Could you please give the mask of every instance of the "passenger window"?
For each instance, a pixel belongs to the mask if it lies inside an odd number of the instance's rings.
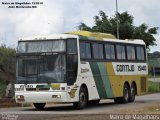
[[[95,43],[92,44],[93,58],[96,59],[104,59],[103,48],[103,44]]]
[[[73,53],[73,54],[77,53],[77,43],[76,39],[68,39],[67,42],[67,53]]]
[[[128,45],[127,48],[127,56],[128,60],[135,60],[135,47],[130,45]]]
[[[106,59],[115,59],[115,52],[114,45],[109,44],[105,44],[105,55]]]
[[[145,60],[145,55],[144,48],[140,46],[138,46],[137,48],[136,46],[137,59],[138,60]]]
[[[116,45],[117,59],[124,60],[126,59],[125,50],[125,46],[123,45]]]
[[[86,59],[90,59],[91,57],[91,50],[90,43],[86,43],[82,42],[81,44],[80,42],[80,57]]]

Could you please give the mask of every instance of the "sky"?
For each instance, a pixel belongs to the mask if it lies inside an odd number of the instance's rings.
[[[77,30],[79,23],[83,22],[90,26],[94,25],[93,17],[98,14],[100,10],[105,11],[106,15],[110,17],[114,15],[116,10],[116,0],[0,0],[0,44],[5,44],[10,47],[17,47],[17,42],[20,38],[29,36],[40,35],[59,33],[65,33],[63,32],[73,31]],[[145,23],[152,27],[160,27],[160,14],[159,13],[160,9],[159,4],[160,6],[160,0],[118,0],[118,10],[120,13],[126,11],[134,17],[134,25],[138,26],[143,23]],[[11,1],[15,3],[16,2],[43,2],[43,5],[37,5],[37,8],[8,8],[9,5],[2,4],[2,2],[7,2],[11,3]],[[151,47],[149,52],[160,51],[160,28],[159,28],[158,33],[155,37],[157,41],[157,46]]]

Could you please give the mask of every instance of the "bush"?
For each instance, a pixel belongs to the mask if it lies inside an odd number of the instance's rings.
[[[148,86],[148,91],[149,93],[153,93],[160,92],[160,83],[156,82],[153,82],[149,81]]]

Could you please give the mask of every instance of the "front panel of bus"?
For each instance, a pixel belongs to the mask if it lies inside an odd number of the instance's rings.
[[[17,80],[15,86],[15,94],[16,102],[33,102],[37,103],[48,102],[68,102],[68,96],[69,98],[68,90],[68,86],[72,86],[75,82],[77,78],[78,63],[77,46],[77,39],[73,38],[68,38],[70,39],[44,40],[40,40],[34,41],[36,40],[21,41],[18,43],[17,56]]]

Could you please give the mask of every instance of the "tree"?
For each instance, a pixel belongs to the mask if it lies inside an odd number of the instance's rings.
[[[148,27],[150,26],[144,23],[138,26],[134,26],[133,21],[134,21],[134,17],[127,12],[122,12],[124,13],[117,13],[119,26],[119,38],[122,39],[143,39],[146,44],[146,45],[148,49],[150,45],[151,46],[156,45],[156,40],[153,35],[157,34],[158,27]],[[116,36],[117,32],[117,19],[115,14],[113,17],[108,18],[108,17],[103,11],[99,11],[99,16],[95,16],[94,19],[94,21],[95,25],[91,27],[88,26],[84,23],[80,23],[80,25],[78,27],[79,30],[85,30],[93,32],[97,32],[110,33]]]

